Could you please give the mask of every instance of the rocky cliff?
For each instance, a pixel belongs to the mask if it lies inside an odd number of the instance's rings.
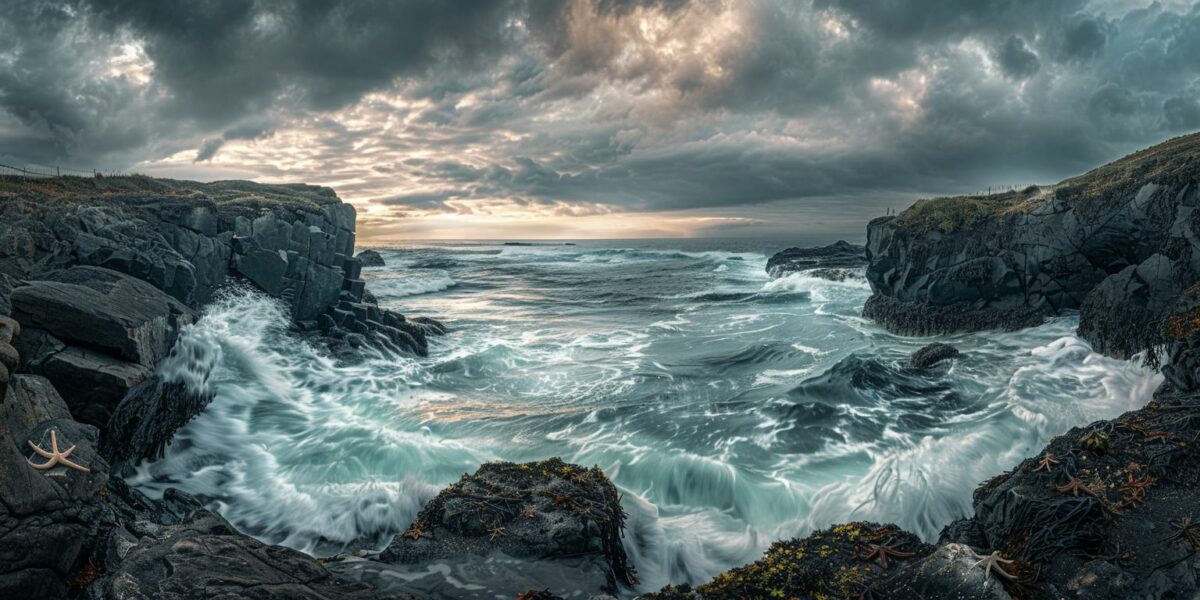
[[[355,210],[327,188],[235,182],[202,183],[134,177],[63,178],[39,179],[0,178],[0,598],[186,598],[211,596],[393,598],[409,597],[336,578],[310,556],[255,542],[181,494],[153,501],[128,488],[117,475],[119,464],[159,454],[177,429],[202,410],[211,397],[154,372],[173,349],[179,335],[226,285],[250,285],[288,305],[296,330],[348,360],[364,345],[395,352],[426,353],[428,336],[445,334],[445,327],[431,319],[410,319],[377,306],[366,293],[354,251]]]
[[[947,526],[933,547],[890,525],[848,522],[797,540],[778,542],[759,562],[729,571],[698,587],[670,587],[645,597],[665,600],[763,597],[927,599],[1193,598],[1200,590],[1200,452],[1200,287],[1200,134],[1174,139],[1054,186],[998,195],[924,200],[897,216],[876,219],[868,225],[867,275],[874,291],[863,314],[896,333],[921,335],[992,328],[1012,329],[1039,324],[1046,316],[1079,310],[1079,332],[1100,352],[1124,358],[1146,350],[1149,363],[1161,366],[1165,380],[1150,405],[1117,418],[1084,425],[1052,440],[1041,452],[976,488],[972,514]]]
[[[1039,323],[1044,316],[1080,310],[1080,333],[1101,352],[1122,358],[1160,343],[1156,324],[1176,296],[1200,278],[1200,216],[1195,213],[1200,197],[1200,133],[1168,141],[1056,185],[997,195],[922,200],[896,217],[877,218],[868,225],[868,277],[874,292],[863,313],[894,332],[920,335],[989,328],[1014,329]]]

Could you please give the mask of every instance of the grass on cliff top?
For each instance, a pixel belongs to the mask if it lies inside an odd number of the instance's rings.
[[[1171,139],[1052,186],[1043,187],[1033,186],[1020,191],[981,196],[944,197],[920,200],[899,215],[899,223],[907,229],[920,232],[935,231],[947,233],[970,228],[994,216],[1023,212],[1051,198],[1063,200],[1082,213],[1098,210],[1114,201],[1128,201],[1141,186],[1147,183],[1169,185],[1200,178],[1200,132]]]
[[[73,200],[83,203],[109,199],[172,198],[208,198],[220,205],[257,210],[286,206],[318,209],[321,205],[338,201],[333,189],[303,184],[264,184],[248,181],[219,181],[207,183],[184,180],[162,179],[139,175],[107,177],[80,177],[72,176],[41,178],[29,178],[5,175],[0,177],[0,198],[9,196],[33,199],[51,199],[69,202]]]

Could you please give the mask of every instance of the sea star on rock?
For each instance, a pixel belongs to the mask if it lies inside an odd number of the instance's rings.
[[[537,515],[535,508],[531,505],[526,505],[523,509],[519,515],[525,518],[533,518]]]
[[[422,537],[430,537],[430,534],[425,529],[423,523],[418,521],[413,523],[403,534],[403,537],[410,539],[417,540]]]
[[[1173,440],[1174,434],[1168,431],[1159,430],[1157,431],[1151,431],[1144,434],[1148,441],[1155,441],[1160,444],[1165,445]]]
[[[1200,523],[1194,523],[1191,518],[1185,516],[1177,522],[1172,524],[1176,531],[1173,535],[1165,540],[1169,542],[1184,541],[1188,543],[1195,549],[1200,550]]]
[[[489,530],[489,539],[493,541],[501,537],[508,535],[506,528],[497,526]]]
[[[1118,490],[1125,496],[1124,503],[1132,506],[1143,502],[1147,491],[1156,481],[1153,477],[1145,476],[1135,479],[1132,473],[1128,473],[1125,481]]]
[[[1036,472],[1044,470],[1048,472],[1052,470],[1053,465],[1059,464],[1062,462],[1055,459],[1054,454],[1047,452],[1039,461],[1036,468],[1032,469],[1032,472]]]
[[[883,544],[867,544],[866,549],[869,551],[864,555],[859,551],[860,559],[866,561],[875,561],[884,569],[888,568],[888,561],[889,557],[900,558],[909,558],[916,555],[914,552],[907,552],[899,550],[897,546],[892,543],[892,538],[890,538]]]
[[[1054,486],[1054,490],[1060,493],[1069,493],[1074,496],[1077,496],[1081,493],[1090,496],[1094,498],[1098,498],[1097,494],[1076,477],[1071,477],[1066,484],[1059,486]]]
[[[979,560],[971,566],[984,569],[985,577],[993,577],[1012,582],[1016,582],[1016,577],[1003,568],[1004,565],[1014,564],[1013,560],[1006,559],[1002,557],[999,551],[994,551],[986,556],[975,555]]]
[[[66,467],[86,473],[90,473],[90,469],[67,459],[76,448],[75,444],[64,451],[59,450],[57,437],[55,429],[50,429],[51,446],[51,450],[47,451],[36,445],[33,441],[29,440],[28,443],[34,452],[43,457],[49,459],[45,463],[37,464],[27,458],[27,462],[35,469],[42,470],[48,470],[60,464]]]

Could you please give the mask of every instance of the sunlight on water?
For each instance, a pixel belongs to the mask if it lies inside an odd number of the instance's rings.
[[[667,243],[583,243],[579,246],[445,245],[384,250],[389,267],[367,269],[368,287],[388,308],[442,318],[455,332],[432,343],[429,358],[376,358],[354,366],[339,365],[288,335],[284,309],[256,293],[233,289],[185,334],[180,346],[213,367],[202,381],[217,392],[214,403],[180,433],[162,461],[141,465],[134,481],[151,494],[175,485],[199,496],[245,531],[269,541],[321,554],[387,543],[441,487],[488,460],[535,460],[553,456],[604,468],[622,490],[630,517],[626,544],[647,590],[672,582],[702,582],[720,571],[756,559],[771,541],[850,519],[890,520],[931,540],[949,520],[968,514],[972,489],[1074,425],[1119,414],[1147,401],[1159,377],[1135,365],[1100,357],[1074,335],[1074,318],[1061,318],[1029,331],[948,336],[965,356],[952,365],[918,373],[905,367],[907,355],[930,340],[894,337],[857,316],[870,290],[860,277],[836,283],[799,274],[772,281],[763,270],[771,248],[692,241],[686,251]]]

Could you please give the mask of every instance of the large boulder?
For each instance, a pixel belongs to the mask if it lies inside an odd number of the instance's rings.
[[[164,450],[176,431],[201,412],[213,399],[213,392],[190,389],[186,382],[154,375],[132,388],[116,408],[107,424],[102,453],[111,463],[134,462],[143,459],[153,460],[161,457]]]
[[[411,598],[407,595],[382,593],[366,585],[344,581],[334,576],[314,558],[289,548],[268,545],[240,534],[219,515],[197,508],[182,524],[151,528],[140,537],[124,538],[128,547],[114,564],[88,587],[89,596],[96,599],[123,600],[209,600],[215,598],[253,598],[262,600],[325,599],[370,600]]]
[[[120,360],[109,355],[86,348],[68,345],[62,350],[44,358],[34,372],[45,376],[55,382],[55,387],[67,399],[70,409],[76,420],[104,430],[117,406],[132,388],[152,375],[152,369],[146,366]]]
[[[382,256],[375,250],[368,249],[359,253],[356,257],[364,267],[380,267],[387,266]]]
[[[592,578],[604,582],[604,589],[584,590],[579,592],[615,591],[617,584],[632,585],[637,580],[621,541],[625,517],[616,489],[599,468],[589,469],[552,459],[540,462],[519,464],[500,462],[483,465],[475,473],[448,487],[428,503],[406,532],[396,537],[380,555],[380,561],[413,565],[474,555],[480,557],[498,554],[508,557],[544,561],[567,560],[582,573],[581,579]]]
[[[12,374],[17,368],[20,362],[20,356],[14,345],[14,338],[20,334],[20,324],[8,316],[0,315],[0,401],[4,398],[5,392]]]
[[[128,361],[150,367],[166,356],[174,342],[180,327],[194,320],[196,314],[189,308],[147,282],[116,271],[97,267],[77,266],[47,274],[40,280],[30,282],[13,290],[12,297],[14,317],[25,325],[47,331],[59,338],[106,351]]]

